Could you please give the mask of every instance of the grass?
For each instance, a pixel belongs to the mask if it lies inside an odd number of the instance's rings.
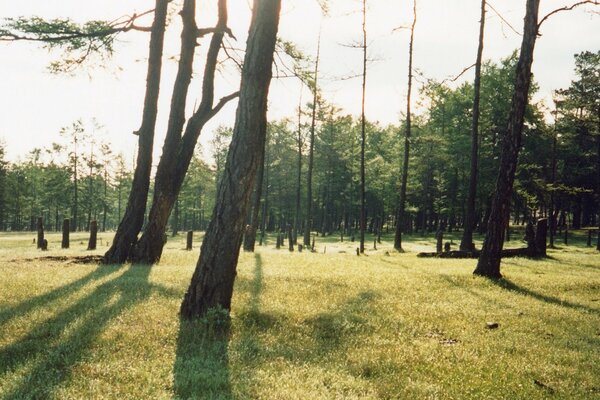
[[[405,237],[406,254],[393,253],[390,238],[363,257],[355,256],[356,243],[339,243],[336,238],[317,238],[317,253],[294,253],[275,249],[272,240],[254,254],[241,254],[230,326],[223,331],[223,315],[217,312],[200,322],[179,321],[177,311],[195,265],[198,251],[184,252],[184,236],[170,240],[160,265],[149,268],[135,265],[103,266],[44,260],[45,255],[87,256],[85,235],[72,237],[72,250],[59,250],[60,236],[49,234],[50,251],[42,254],[32,243],[33,234],[0,234],[0,398],[5,399],[394,399],[600,399],[600,254],[585,246],[585,232],[575,233],[573,245],[550,251],[549,260],[508,259],[502,264],[505,279],[495,282],[472,275],[476,260],[417,259],[415,252],[435,248],[433,238]],[[104,242],[94,254],[102,254],[110,237],[102,234]],[[486,322],[498,322],[498,329],[487,329]],[[511,246],[520,246],[514,234]]]

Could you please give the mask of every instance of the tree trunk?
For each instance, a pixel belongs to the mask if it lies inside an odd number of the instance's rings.
[[[361,204],[360,213],[360,253],[364,253],[365,249],[366,208],[365,189],[365,156],[366,134],[365,130],[366,126],[365,113],[366,82],[367,72],[367,41],[366,18],[366,0],[363,0],[363,8],[362,12],[363,16],[362,26],[363,40],[362,46],[363,54],[362,94],[361,109],[361,147],[360,158],[361,162],[360,167],[360,200]]]
[[[96,220],[92,220],[90,223],[89,229],[90,233],[87,250],[96,250],[97,244],[97,233],[98,229],[97,222]]]
[[[191,249],[192,251],[193,239],[193,231],[191,230],[187,232],[186,243],[186,250],[190,251]]]
[[[409,156],[411,136],[411,95],[412,89],[413,65],[413,54],[414,34],[417,17],[416,0],[413,0],[413,20],[411,28],[411,33],[409,45],[408,89],[407,96],[407,104],[406,127],[403,164],[399,201],[399,205],[397,215],[397,220],[394,244],[394,248],[398,251],[403,251],[402,246],[402,232],[405,221],[406,192],[407,186],[409,162]]]
[[[43,219],[42,217],[38,217],[37,222],[37,248],[40,249],[42,248],[42,244],[44,240],[44,232]]]
[[[460,245],[460,250],[465,251],[472,251],[473,235],[473,231],[475,223],[475,205],[477,190],[478,160],[479,123],[480,107],[481,71],[481,67],[484,42],[485,14],[486,0],[481,0],[481,16],[480,23],[479,42],[475,67],[474,93],[471,138],[471,151],[470,170],[469,187],[463,234]]]
[[[304,239],[303,241],[305,246],[310,246],[310,240],[312,224],[312,177],[313,173],[314,151],[315,133],[316,117],[318,98],[318,78],[320,54],[320,48],[321,38],[319,33],[316,59],[315,64],[313,88],[313,106],[311,120],[310,136],[309,155],[307,177],[307,197],[305,222],[304,231]]]
[[[264,160],[265,156],[263,147],[263,153],[262,157],[263,161],[259,165],[257,174],[257,178],[255,190],[254,204],[252,209],[252,213],[249,228],[244,236],[244,250],[250,252],[254,252],[255,248],[256,238],[259,222],[259,214],[261,203],[263,181],[264,169]]]
[[[62,231],[62,235],[61,248],[66,249],[70,248],[70,221],[69,219],[65,219],[63,220]]]
[[[516,70],[515,86],[507,128],[504,135],[500,163],[487,231],[482,250],[474,273],[480,275],[495,279],[501,277],[500,269],[501,253],[503,246],[506,220],[507,220],[520,147],[525,113],[528,102],[528,96],[531,79],[531,69],[536,38],[538,30],[538,13],[540,0],[527,0],[523,39],[519,59]]]
[[[127,205],[111,246],[104,256],[104,263],[111,264],[120,264],[126,261],[135,242],[143,224],[149,188],[152,163],[153,142],[157,115],[165,27],[169,0],[156,0],[155,15],[151,33],[147,77],[147,82],[141,128],[137,131],[138,139],[138,151],[135,172]]]
[[[193,72],[193,60],[199,32],[195,20],[195,0],[186,0],[181,14],[184,24],[181,40],[181,51],[178,72],[174,86],[169,123],[161,157],[156,174],[153,199],[147,224],[142,235],[130,257],[132,261],[151,265],[160,259],[164,245],[163,238],[174,203],[180,191],[202,129],[207,122],[222,109],[225,104],[237,96],[236,92],[222,99],[213,108],[214,96],[214,81],[218,58],[224,34],[227,30],[227,0],[219,0],[219,17],[207,53],[202,86],[202,99],[197,110],[190,119],[182,136],[185,119],[185,108],[187,95]]]
[[[181,304],[181,314],[185,319],[203,315],[211,308],[220,307],[230,309],[237,264],[244,226],[257,169],[263,159],[266,131],[266,118],[268,90],[272,75],[273,56],[278,28],[281,0],[255,0],[242,73],[240,97],[232,139],[224,172],[219,188],[213,216],[202,244],[200,256],[189,287]]]

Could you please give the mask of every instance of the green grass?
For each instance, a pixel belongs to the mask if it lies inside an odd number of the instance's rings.
[[[47,255],[87,256],[85,234],[72,237],[72,250],[59,250],[60,236],[49,235],[50,252],[41,253],[32,243],[33,234],[0,234],[0,399],[197,399],[546,399],[600,399],[600,255],[580,240],[551,252],[549,260],[507,259],[503,264],[504,279],[498,282],[472,276],[476,260],[417,259],[415,252],[434,249],[433,238],[406,237],[404,255],[392,251],[390,238],[363,257],[355,256],[356,243],[339,243],[336,238],[317,238],[317,253],[295,253],[274,249],[273,240],[253,254],[241,254],[236,283],[231,322],[226,334],[219,334],[223,316],[217,313],[201,322],[180,322],[177,312],[195,265],[198,251],[184,252],[184,235],[169,241],[161,264],[150,268],[132,265],[104,267],[41,259]],[[94,254],[102,254],[110,237],[101,233],[104,243]],[[498,329],[487,329],[486,322],[498,322]],[[522,246],[515,233],[511,247]]]

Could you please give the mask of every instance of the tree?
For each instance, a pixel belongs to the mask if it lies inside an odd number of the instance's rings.
[[[464,251],[473,251],[473,231],[475,223],[475,202],[477,191],[477,183],[479,148],[479,128],[480,106],[481,78],[481,68],[484,43],[486,0],[481,0],[481,9],[480,26],[478,48],[475,67],[474,91],[472,117],[471,138],[471,151],[470,170],[469,187],[462,238],[460,245],[460,249]]]
[[[366,17],[366,0],[363,0],[362,17],[363,17],[362,26],[363,39],[362,44],[363,57],[362,88],[361,113],[361,126],[360,173],[360,253],[364,253],[365,247],[366,212],[365,183],[365,157],[366,135],[365,105],[367,70],[367,40]]]
[[[410,152],[411,132],[411,97],[412,89],[413,67],[413,56],[414,34],[417,18],[417,1],[413,0],[413,21],[411,26],[411,30],[409,46],[408,84],[407,99],[407,105],[404,152],[399,203],[397,214],[394,247],[397,251],[403,251],[402,246],[402,236],[403,224],[405,224],[406,191],[408,179],[408,173]]]
[[[495,278],[501,278],[500,268],[501,254],[505,237],[505,228],[508,220],[510,203],[520,147],[526,107],[528,103],[534,49],[538,31],[538,14],[540,0],[527,0],[526,7],[526,12],[521,49],[516,71],[514,90],[509,118],[507,127],[502,138],[502,150],[495,192],[493,196],[491,211],[488,223],[488,228],[481,253],[474,274]]]
[[[258,166],[263,160],[266,131],[266,119],[268,91],[272,75],[272,66],[281,4],[281,0],[255,0],[243,67],[238,108],[233,134],[223,178],[220,184],[213,216],[202,244],[200,256],[189,287],[184,297],[181,307],[181,316],[188,318],[204,315],[210,308],[221,307],[229,311],[243,231]]]
[[[126,261],[143,223],[150,182],[154,136],[157,116],[162,64],[162,58],[164,43],[164,37],[169,0],[156,0],[156,7],[154,21],[151,30],[147,76],[147,83],[144,101],[141,128],[134,134],[138,135],[138,150],[135,170],[130,193],[124,215],[120,222],[111,246],[104,256],[104,263],[110,264],[114,263],[119,264]]]
[[[215,28],[200,29],[196,26],[195,15],[195,0],[185,0],[181,14],[183,21],[179,66],[173,90],[168,126],[162,153],[156,173],[153,198],[147,223],[141,237],[129,256],[131,260],[151,265],[160,259],[165,242],[164,237],[169,218],[192,158],[195,146],[205,124],[229,102],[238,96],[238,92],[228,95],[214,105],[214,83],[219,54],[225,33],[233,36],[227,25],[228,17],[226,0],[218,0],[218,20]],[[198,108],[190,118],[184,132],[186,99],[193,72],[193,61],[197,38],[209,33],[213,33],[207,53],[202,85],[202,97]]]

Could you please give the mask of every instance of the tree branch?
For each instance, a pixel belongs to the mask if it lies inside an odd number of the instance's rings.
[[[574,4],[570,6],[565,6],[554,10],[549,13],[542,18],[538,24],[537,28],[539,30],[542,24],[552,16],[560,12],[573,10],[574,9],[579,6],[588,4],[595,5],[600,5],[600,2],[596,0],[588,0],[584,1],[581,1]]]

